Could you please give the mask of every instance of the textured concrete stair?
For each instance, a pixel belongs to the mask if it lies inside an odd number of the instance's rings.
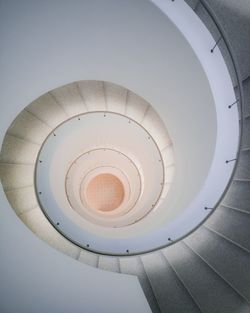
[[[54,128],[58,125],[64,121],[69,117],[66,113],[63,108],[50,93],[46,93],[46,94],[37,99],[26,108],[27,111],[41,121],[48,126],[52,128]]]
[[[18,164],[17,164],[0,163],[0,174],[3,187],[5,191],[15,189],[31,186],[33,185],[34,165]]]
[[[62,252],[70,256],[75,259],[79,258],[80,248],[76,246],[64,238],[60,233],[55,230],[44,215],[39,207],[33,209],[23,213],[19,215],[20,219],[36,234],[43,240],[53,247]]]
[[[213,313],[220,313],[225,312],[229,313],[242,312],[249,312],[250,307],[244,298],[226,282],[224,278],[222,277],[198,254],[181,241],[174,247],[164,250],[164,254],[169,261],[178,273],[186,287],[192,295],[202,312]]]
[[[161,252],[157,252],[143,256],[142,257],[142,261],[149,280],[153,290],[158,303],[162,312],[196,313],[200,313],[200,309],[194,301],[189,293],[168,262],[164,256]]]
[[[51,130],[51,128],[47,126],[48,125],[44,123],[26,110],[23,110],[19,115],[17,119],[14,120],[14,121],[8,130],[8,134],[15,136],[33,143],[41,145],[44,140]]]
[[[243,125],[243,132],[242,145],[242,149],[249,149],[250,147],[250,135],[249,137],[250,131],[250,116],[248,116],[244,118]]]
[[[73,83],[57,89],[42,96],[30,104],[14,121],[10,127],[3,143],[0,161],[0,169],[1,179],[9,202],[17,214],[31,230],[44,240],[54,247],[86,264],[106,270],[120,272],[120,264],[119,259],[102,256],[96,256],[95,254],[83,251],[56,232],[52,225],[46,219],[39,207],[36,197],[34,186],[34,173],[36,160],[40,147],[50,132],[62,122],[74,116],[87,112],[99,110],[116,112],[122,114],[128,114],[128,117],[144,123],[153,132],[154,128],[160,123],[159,118],[153,111],[149,109],[149,104],[144,100],[130,91],[108,82],[96,81],[85,81],[83,82]],[[155,135],[168,156],[166,166],[172,165],[173,161],[173,157],[168,148],[170,143],[167,132],[161,140],[158,131]]]
[[[250,214],[243,213],[235,209],[227,207],[221,205],[210,217],[205,224],[207,226],[233,241],[250,252],[250,240],[249,242],[250,234]]]
[[[111,83],[104,82],[104,91],[107,107],[107,111],[116,112],[116,113],[125,114],[127,102],[128,91],[123,88]]]
[[[221,52],[226,64],[228,69],[234,86],[237,86],[237,80],[234,69],[231,57],[226,46],[224,41],[223,40],[219,40],[221,36],[219,31],[218,29],[211,18],[208,14],[206,10],[200,2],[198,0],[198,3],[195,8],[196,13],[209,30],[213,37],[216,43],[218,40],[218,45],[215,49],[219,48]],[[213,48],[212,46],[211,49]]]
[[[81,94],[81,96],[86,106],[88,111],[106,111],[107,105],[106,107],[106,103],[104,91],[104,83],[100,81],[94,81],[96,82],[90,81],[81,81],[83,82],[78,82],[79,89]]]
[[[227,281],[235,290],[249,301],[250,299],[250,271],[245,270],[249,267],[250,261],[250,254],[236,245],[206,228],[205,227],[201,227],[192,235],[186,238],[184,241],[189,247],[197,253]],[[229,271],[228,268],[232,268],[234,270]]]
[[[18,215],[28,211],[36,207],[38,207],[38,203],[35,195],[34,186],[27,186],[29,187],[25,187],[6,191],[6,195],[8,200],[13,208],[15,208],[15,211]]]
[[[240,210],[245,211],[250,213],[250,181],[233,181],[226,196],[223,201],[223,204],[230,207],[236,208]]]
[[[98,264],[98,268],[108,271],[120,273],[120,265],[119,258],[117,257],[113,257],[101,255],[99,257]]]
[[[98,266],[99,259],[99,255],[95,254],[96,253],[89,252],[86,250],[81,249],[80,252],[79,257],[78,255],[78,260],[83,263],[91,266],[97,268]]]
[[[129,91],[127,97],[127,102],[126,106],[125,115],[133,119],[137,122],[140,123],[143,121],[145,114],[147,114],[147,110],[149,109],[149,103],[148,103],[140,97],[133,93]]]
[[[186,4],[187,3],[194,11],[199,2],[199,0],[185,0]]]
[[[250,179],[250,161],[249,163],[250,157],[250,149],[248,150],[242,150],[240,156],[236,171],[234,178],[237,179]]]
[[[85,103],[84,102],[80,92],[79,87],[77,83],[74,83],[58,88],[51,92],[51,93],[59,104],[62,106],[64,111],[70,116],[74,116],[83,113],[87,112],[87,108]]]
[[[245,117],[249,117],[250,115],[250,76],[248,76],[243,82],[243,90],[245,102],[245,105],[243,109],[243,116]]]
[[[40,147],[40,145],[32,143],[23,139],[18,138],[18,137],[7,134],[3,142],[1,155],[0,157],[0,161],[1,163],[34,164]]]
[[[249,1],[228,1],[230,0],[224,1],[206,0],[216,14],[218,20],[220,24],[223,28],[229,41],[237,60],[242,77],[244,79],[249,76],[250,70],[250,61],[249,57],[250,45],[249,37],[250,31],[250,23],[249,14],[250,10]]]

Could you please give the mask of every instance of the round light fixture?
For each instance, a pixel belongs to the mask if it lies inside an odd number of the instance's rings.
[[[112,174],[108,173],[104,173],[98,175],[91,179],[86,188],[86,202],[89,208],[99,211],[104,211],[104,212],[116,210],[120,206],[124,199],[124,188],[122,183],[119,178]]]

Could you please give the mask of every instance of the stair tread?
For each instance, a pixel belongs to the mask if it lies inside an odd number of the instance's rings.
[[[196,7],[199,1],[200,0],[185,0],[186,3],[194,10]]]
[[[79,83],[78,81],[79,90],[81,94],[81,96],[86,106],[88,111],[106,111],[106,104],[104,92],[103,82],[101,81],[80,81]]]
[[[89,252],[85,250],[81,249],[80,256],[79,254],[78,261],[79,261],[83,263],[91,266],[97,268],[98,266],[98,255],[94,253]]]
[[[250,116],[250,100],[249,102],[250,96],[250,75],[248,78],[243,81],[243,94],[245,102],[244,103],[243,113],[244,117]]]
[[[99,257],[98,264],[98,268],[109,271],[114,272],[115,272],[119,273],[120,271],[119,265],[119,261],[117,257],[104,256],[100,255]]]
[[[172,269],[171,267],[162,254],[159,252],[142,256],[142,261],[148,277],[162,312],[195,313],[200,313],[200,310],[195,303]]]
[[[174,249],[170,247],[164,251],[166,257],[178,273],[188,289],[191,292],[203,313],[222,313],[220,312],[234,313],[237,311],[242,311],[249,309],[247,302],[233,289],[205,262],[182,242],[179,242]]]
[[[250,213],[250,191],[249,193],[250,187],[250,182],[248,181],[238,181],[234,180],[231,184],[229,189],[223,200],[223,204],[224,204],[230,207],[234,207],[244,211],[249,211]]]
[[[130,91],[129,90],[127,97],[127,101],[126,106],[125,115],[139,123],[142,121],[146,112],[149,107],[149,103],[137,95]]]
[[[127,96],[128,91],[124,88],[111,83],[104,82],[104,87],[105,97],[107,105],[107,111],[115,112],[117,113],[124,114],[126,106]]]
[[[250,146],[250,135],[249,137],[250,131],[250,118],[245,118],[243,122],[243,129],[242,142],[242,146],[243,150],[245,148],[249,148]]]
[[[242,151],[240,154],[239,159],[234,177],[234,178],[239,179],[245,179],[250,180],[250,149],[246,151]]]
[[[75,259],[78,257],[80,248],[71,243],[58,232],[55,229],[50,223],[44,215],[39,207],[37,207],[29,211],[23,213],[19,215],[20,219],[39,237],[53,247],[64,253],[69,256]]]
[[[205,25],[213,37],[216,43],[221,36],[221,34],[213,21],[207,11],[200,2],[199,2],[195,9],[196,13]],[[236,75],[230,55],[226,46],[224,40],[220,40],[217,45],[216,49],[220,49],[220,51],[224,59],[231,77],[234,86],[238,86],[237,81]],[[213,48],[212,46],[211,49]]]
[[[7,190],[16,189],[33,185],[33,181],[34,165],[16,164],[12,164],[0,163],[0,174],[4,190]]]
[[[8,130],[9,135],[10,134],[35,143],[41,145],[44,140],[50,132],[52,130],[48,126],[35,117],[25,110],[23,110],[17,117],[11,125]]]
[[[250,290],[248,286],[250,286],[250,272],[245,270],[249,267],[250,261],[250,254],[228,241],[214,233],[210,231],[204,227],[201,227],[195,232],[184,240],[188,245],[200,255],[213,267],[220,273],[222,277],[232,284],[233,287],[237,290],[245,297],[250,300]]]
[[[54,128],[64,121],[70,117],[65,113],[63,109],[55,100],[51,95],[50,93],[47,93],[37,99],[29,105],[26,109],[29,112],[42,121],[47,125],[52,128]]]
[[[62,106],[64,110],[69,116],[73,116],[87,112],[87,108],[83,100],[79,91],[77,83],[73,83],[54,90],[51,93],[56,99],[58,103]]]
[[[39,145],[35,144],[29,142],[11,135],[7,134],[4,139],[0,158],[0,162],[15,163],[24,163],[28,164],[35,163],[36,159],[39,149]]]
[[[223,207],[225,206],[221,206],[216,209],[214,213],[209,217],[205,224],[207,226],[235,242],[250,251],[250,240],[249,242],[250,234],[250,215],[239,212],[229,208]]]
[[[14,210],[17,214],[21,214],[34,208],[38,206],[37,198],[36,197],[35,193],[34,186],[28,186],[28,187],[12,190],[6,191],[6,196],[9,202]]]
[[[229,42],[236,57],[240,72],[243,78],[247,77],[250,72],[250,62],[249,58],[250,44],[249,38],[250,24],[249,17],[245,14],[246,6],[247,2],[235,1],[222,1],[206,0],[216,14],[218,20],[223,28]]]

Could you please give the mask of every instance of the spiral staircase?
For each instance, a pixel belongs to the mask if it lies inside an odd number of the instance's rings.
[[[151,209],[157,210],[157,205],[166,198],[174,176],[174,145],[164,125],[149,103],[131,91],[119,86],[100,80],[80,81],[65,85],[45,93],[20,112],[2,135],[3,140],[0,166],[2,186],[9,203],[24,224],[34,233],[49,245],[70,257],[80,262],[75,262],[80,268],[83,264],[106,271],[93,270],[105,283],[96,294],[101,293],[106,283],[107,289],[104,298],[110,299],[111,306],[75,307],[72,312],[145,312],[183,312],[219,313],[250,312],[250,244],[249,195],[250,111],[249,107],[250,89],[248,43],[238,35],[245,22],[249,33],[250,27],[249,21],[250,15],[247,1],[238,2],[235,7],[240,13],[227,17],[234,6],[226,6],[222,1],[208,0],[210,1],[189,0],[185,1],[199,17],[213,35],[215,44],[210,53],[220,49],[232,78],[237,101],[228,105],[240,110],[240,126],[242,130],[241,140],[236,160],[226,160],[237,164],[230,183],[217,208],[205,208],[208,214],[204,222],[193,232],[177,241],[165,237],[165,246],[134,253],[124,247],[122,252],[114,253],[100,250],[88,242],[80,243],[64,232],[60,221],[52,219],[42,198],[43,194],[38,187],[39,167],[46,163],[40,154],[48,140],[59,140],[59,128],[66,122],[73,121],[80,124],[87,115],[99,114],[103,120],[117,116],[126,119],[126,127],[144,127],[146,140],[153,139],[162,159],[160,164],[164,170],[162,187],[158,200],[153,202]],[[2,285],[0,308],[2,313],[17,312],[15,305],[16,293],[8,294],[12,289],[22,294],[22,285],[4,289],[5,281]],[[142,294],[126,286],[126,278],[138,280],[149,305],[145,302]],[[34,306],[27,300],[19,312],[34,312]],[[113,300],[114,307],[109,292],[117,288],[118,298]],[[133,291],[140,301],[129,304],[125,299],[133,299]],[[105,144],[101,150],[115,149],[110,142]],[[109,286],[109,275],[114,275],[115,285]],[[31,264],[30,269],[31,273],[24,272],[22,276],[23,281],[33,272]],[[52,300],[51,312],[60,312]],[[119,289],[122,284],[118,279],[123,276],[126,287]],[[51,299],[46,305],[42,304],[42,308],[49,308]],[[117,225],[112,231],[119,236]],[[69,308],[60,308],[61,312],[70,310],[70,300]],[[8,107],[3,104],[3,112],[8,112]],[[139,216],[133,217],[135,222],[143,217]],[[58,265],[63,256],[58,253]],[[2,273],[7,269],[6,265],[0,268]],[[88,153],[97,147],[87,148]],[[75,287],[69,283],[72,293]],[[130,157],[136,165],[136,158]],[[119,292],[125,296],[119,299]],[[26,228],[27,236],[32,236]],[[35,312],[40,312],[37,304]],[[103,222],[98,214],[97,220]],[[230,54],[233,50],[233,62]],[[101,166],[110,166],[103,162]],[[40,175],[45,171],[43,166]],[[16,245],[14,239],[12,249]],[[122,106],[116,106],[117,101]],[[11,279],[15,280],[14,273]]]

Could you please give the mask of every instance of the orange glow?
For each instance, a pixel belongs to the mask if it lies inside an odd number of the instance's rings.
[[[116,209],[120,206],[123,201],[124,197],[124,187],[121,181],[117,177],[113,175],[108,173],[104,173],[96,176],[90,181],[86,189],[86,201],[88,206],[93,209],[106,212],[111,211]]]

